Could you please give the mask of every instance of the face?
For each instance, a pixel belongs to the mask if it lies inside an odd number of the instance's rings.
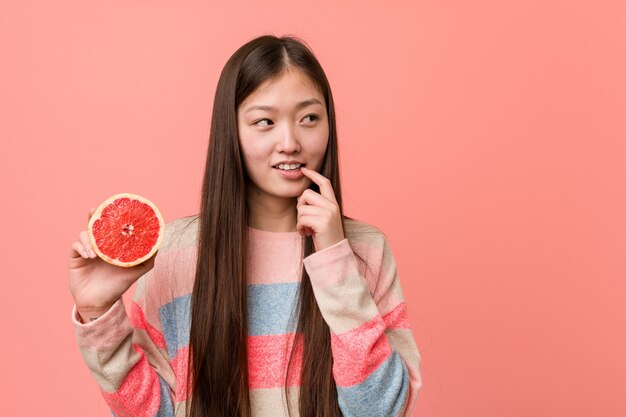
[[[257,197],[292,198],[300,196],[308,187],[311,182],[295,165],[302,165],[319,172],[327,146],[329,134],[329,126],[324,96],[305,75],[298,70],[291,68],[275,79],[266,81],[237,108],[238,134],[246,170],[251,182],[248,186]]]

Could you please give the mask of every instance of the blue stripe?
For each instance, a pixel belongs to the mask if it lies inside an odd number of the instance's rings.
[[[174,407],[170,393],[170,389],[166,382],[159,376],[160,390],[161,395],[159,409],[155,417],[174,417]]]
[[[398,414],[406,401],[408,393],[409,380],[407,367],[395,350],[391,356],[384,362],[362,383],[349,387],[337,387],[339,405],[344,417],[392,417]]]
[[[263,335],[271,335],[292,333],[296,330],[298,313],[295,309],[299,293],[300,284],[297,282],[260,285],[248,285],[248,331],[250,336]],[[158,309],[169,358],[175,357],[178,351],[189,344],[190,324],[190,312],[191,294],[175,298]]]
[[[248,331],[250,336],[263,335],[271,335],[291,333],[295,332],[297,321],[297,312],[295,309],[299,293],[300,284],[296,283],[286,283],[259,285],[248,285]]]
[[[159,314],[167,349],[168,354],[170,358],[174,358],[178,351],[183,347],[189,345],[190,323],[190,313],[191,293],[180,297],[174,298],[171,302],[164,305],[159,308]]]

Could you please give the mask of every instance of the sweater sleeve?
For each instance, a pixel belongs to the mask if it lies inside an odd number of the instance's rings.
[[[304,258],[304,266],[311,280],[315,296],[321,312],[331,331],[331,346],[333,357],[333,373],[338,392],[339,405],[344,416],[397,417],[409,417],[414,407],[421,384],[421,377],[419,368],[420,356],[410,329],[406,306],[402,292],[393,255],[384,235],[378,234],[377,238],[360,245],[367,248],[358,252],[367,253],[367,262],[373,274],[369,275],[361,268],[347,239]]]
[[[72,319],[76,337],[82,357],[98,384],[105,401],[116,417],[162,417],[174,415],[174,394],[176,379],[167,357],[164,335],[155,326],[146,320],[145,289],[145,282],[153,273],[153,269],[139,279],[136,286],[129,317],[121,297],[106,313],[96,320],[85,324],[80,322],[75,304],[72,310]]]

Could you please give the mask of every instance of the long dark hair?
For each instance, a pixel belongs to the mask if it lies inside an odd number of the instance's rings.
[[[280,75],[290,66],[304,72],[323,94],[328,114],[329,139],[320,173],[330,180],[343,218],[339,168],[335,111],[331,90],[326,76],[317,59],[304,42],[294,37],[276,37],[267,35],[253,39],[238,49],[225,64],[216,89],[203,186],[199,228],[197,266],[191,302],[191,319],[186,407],[188,417],[230,417],[251,415],[248,376],[247,338],[248,334],[247,303],[246,258],[248,243],[248,212],[246,185],[248,180],[242,160],[237,131],[237,107],[264,82]],[[302,335],[303,353],[298,410],[301,417],[340,417],[336,387],[332,373],[332,359],[329,329],[318,308],[306,270],[302,267],[303,272],[298,302],[299,310],[297,333]],[[306,236],[303,243],[303,258],[314,252],[313,238]],[[310,188],[320,191],[313,183]]]

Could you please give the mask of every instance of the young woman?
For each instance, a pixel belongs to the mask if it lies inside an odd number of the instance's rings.
[[[227,62],[219,79],[215,97],[200,214],[171,221],[166,227],[166,236],[157,256],[139,267],[121,268],[104,263],[91,251],[85,230],[73,244],[69,262],[70,289],[75,302],[72,317],[81,354],[96,380],[108,405],[116,416],[269,417],[410,416],[420,387],[419,354],[410,330],[406,308],[391,248],[381,230],[343,215],[342,207],[335,112],[329,83],[316,57],[300,40],[288,37],[261,36],[241,46]],[[137,285],[128,317],[121,297],[136,280]]]

